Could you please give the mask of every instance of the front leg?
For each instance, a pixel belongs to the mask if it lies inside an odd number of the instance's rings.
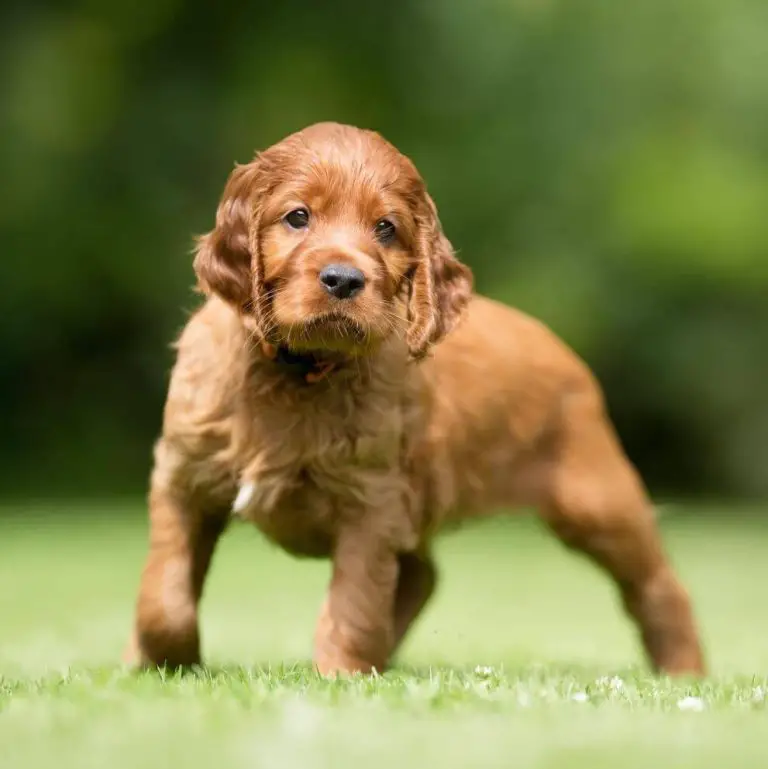
[[[397,650],[434,593],[437,581],[437,573],[435,565],[430,555],[423,553],[402,553],[398,560],[399,569],[398,584],[396,593],[394,617],[395,633],[395,650]]]
[[[381,672],[385,669],[395,644],[394,611],[398,577],[398,563],[396,554],[387,539],[372,531],[355,530],[341,533],[334,552],[331,584],[319,620],[315,640],[314,664],[322,675]]]
[[[150,543],[148,556],[143,570],[137,603],[134,633],[126,653],[127,661],[143,666],[150,665],[189,666],[200,662],[200,644],[198,624],[198,607],[205,579],[216,544],[227,523],[227,516],[204,514],[167,493],[154,490],[150,496]]]

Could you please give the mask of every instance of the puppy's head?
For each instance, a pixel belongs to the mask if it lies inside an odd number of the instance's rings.
[[[472,283],[470,270],[455,258],[451,245],[442,232],[434,204],[412,162],[376,133],[324,122],[292,135],[258,155],[251,163],[237,166],[229,178],[217,212],[215,229],[200,238],[194,265],[202,291],[220,296],[240,311],[261,339],[299,351],[323,351],[353,356],[366,354],[391,333],[405,337],[411,357],[420,358],[453,327],[470,298]]]

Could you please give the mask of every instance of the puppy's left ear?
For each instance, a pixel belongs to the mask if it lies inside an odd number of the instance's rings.
[[[409,319],[410,323],[406,337],[411,357],[416,360],[425,357],[431,347],[451,331],[462,315],[471,297],[473,286],[473,277],[470,269],[456,258],[452,245],[443,233],[439,220],[436,207],[431,197],[424,190],[422,201],[415,215],[417,227],[416,244],[417,261],[412,275],[409,302]]]

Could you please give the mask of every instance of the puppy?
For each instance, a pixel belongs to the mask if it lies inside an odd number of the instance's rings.
[[[322,674],[382,671],[434,591],[437,576],[430,545],[443,527],[502,508],[533,507],[560,540],[589,557],[614,579],[654,668],[672,674],[703,673],[703,661],[689,600],[665,556],[648,499],[609,422],[599,388],[586,366],[543,325],[519,312],[473,294],[471,272],[454,255],[423,182],[412,162],[375,132],[325,122],[295,133],[231,172],[212,229],[199,240],[194,266],[205,300],[179,338],[149,492],[150,544],[139,592],[131,658],[138,664],[184,666],[201,662],[198,608],[215,545],[234,512],[257,526],[267,538],[296,556],[332,558],[332,577],[316,630],[313,661]]]

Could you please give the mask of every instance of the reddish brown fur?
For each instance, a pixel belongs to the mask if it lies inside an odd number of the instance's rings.
[[[211,556],[241,483],[254,483],[253,496],[241,514],[290,553],[333,558],[333,575],[316,633],[315,663],[323,674],[384,668],[436,585],[429,545],[442,526],[504,506],[534,505],[557,536],[595,560],[615,580],[655,667],[671,673],[702,673],[702,657],[687,597],[664,555],[650,503],[608,420],[598,386],[585,365],[538,321],[472,293],[470,272],[455,257],[439,225],[436,210],[413,164],[377,134],[334,124],[320,124],[293,135],[232,172],[218,211],[214,230],[201,238],[194,268],[208,299],[181,334],[151,481],[150,501],[151,545],[140,588],[132,658],[141,663],[191,664],[199,661],[198,605]],[[333,365],[332,374],[309,385],[264,354],[262,342],[312,352]],[[364,292],[352,300],[331,300],[318,284],[318,271],[333,261],[357,266],[368,278]],[[372,227],[384,215],[397,223],[398,239],[386,246],[376,241]],[[299,205],[311,210],[309,229],[292,231],[282,217]]]

